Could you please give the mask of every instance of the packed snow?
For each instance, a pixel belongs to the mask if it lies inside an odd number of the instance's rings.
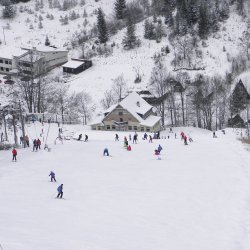
[[[17,162],[11,162],[11,151],[5,151],[0,153],[0,243],[3,250],[25,250],[29,249],[44,250],[66,250],[70,249],[93,250],[147,250],[151,249],[158,250],[224,250],[249,249],[250,219],[250,190],[249,153],[237,138],[242,131],[227,130],[225,135],[220,131],[216,132],[217,138],[212,138],[212,132],[194,128],[183,128],[173,129],[174,133],[162,132],[160,140],[155,140],[151,143],[142,139],[143,134],[139,133],[139,144],[129,143],[133,150],[129,152],[123,148],[123,136],[129,136],[129,132],[118,132],[121,141],[115,141],[115,132],[89,131],[80,126],[63,126],[64,136],[71,136],[77,138],[79,134],[88,134],[89,142],[73,140],[55,141],[58,133],[57,125],[52,124],[48,132],[48,124],[42,126],[38,123],[28,125],[26,130],[30,140],[39,137],[46,140],[47,133],[50,152],[42,149],[32,153],[32,147],[25,149],[18,149]],[[181,130],[195,141],[186,146],[180,138]],[[64,199],[55,199],[58,185],[64,183]],[[160,143],[163,148],[160,161],[154,154],[154,150]],[[56,174],[57,183],[51,183],[48,175],[52,169]],[[108,148],[111,157],[103,157],[103,148]]]

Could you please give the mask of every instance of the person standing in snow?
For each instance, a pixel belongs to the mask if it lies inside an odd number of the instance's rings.
[[[51,178],[51,182],[55,181],[56,183],[55,174],[52,170],[49,175]]]
[[[160,154],[158,150],[156,149],[155,148],[155,153],[154,153],[156,156],[158,160],[162,159],[160,158]]]
[[[34,152],[36,148],[37,151],[37,141],[38,140],[34,139],[33,144],[33,150]]]
[[[58,193],[57,198],[62,198],[63,196],[63,184],[61,184],[57,189]]]
[[[153,136],[149,135],[149,143],[150,143],[154,142],[152,141],[152,137]]]
[[[79,136],[77,140],[80,141],[82,137],[82,134],[79,134]]]
[[[183,138],[184,140],[184,145],[188,145],[187,142],[187,136],[185,134]]]
[[[109,152],[107,148],[105,148],[103,154],[105,156],[109,156]]]
[[[83,141],[87,142],[88,140],[88,135],[85,134],[85,140]]]
[[[41,148],[40,145],[41,147],[41,143],[40,139],[37,139],[37,148],[41,149]]]
[[[127,147],[128,152],[129,151],[133,150],[132,149],[130,145]]]
[[[119,141],[119,137],[118,134],[115,134],[115,141]]]
[[[129,134],[129,141],[133,140],[132,139],[131,134]]]
[[[13,147],[12,154],[12,161],[17,161],[17,157],[16,159],[17,154],[17,150],[14,148]]]
[[[159,143],[158,149],[159,155],[163,149],[161,145]]]

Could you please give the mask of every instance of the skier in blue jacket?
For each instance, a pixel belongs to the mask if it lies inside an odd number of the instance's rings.
[[[58,193],[57,198],[62,198],[63,196],[63,184],[61,184],[57,189]]]
[[[162,150],[163,149],[161,145],[159,143],[158,150],[159,154]]]
[[[49,175],[51,178],[51,182],[55,181],[56,183],[55,174],[52,170]]]

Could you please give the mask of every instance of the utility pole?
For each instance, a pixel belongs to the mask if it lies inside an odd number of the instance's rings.
[[[23,147],[26,148],[26,140],[24,139],[25,137],[25,132],[24,121],[22,113],[21,104],[20,99],[19,102],[19,109],[21,121],[22,130],[22,134],[23,140],[22,139]]]

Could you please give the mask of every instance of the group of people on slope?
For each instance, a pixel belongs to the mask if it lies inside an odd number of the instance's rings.
[[[82,134],[79,134],[77,141],[80,141],[82,138]],[[85,134],[85,137],[84,142],[87,142],[88,140],[88,135]]]
[[[185,141],[184,142],[184,145],[188,145],[187,141],[188,137],[183,133],[185,132],[181,132],[180,136],[181,134],[181,140]],[[192,138],[189,136],[189,142],[193,142]]]
[[[38,139],[34,139],[33,142],[33,151],[38,151],[36,150],[41,149],[41,141],[38,137]]]

